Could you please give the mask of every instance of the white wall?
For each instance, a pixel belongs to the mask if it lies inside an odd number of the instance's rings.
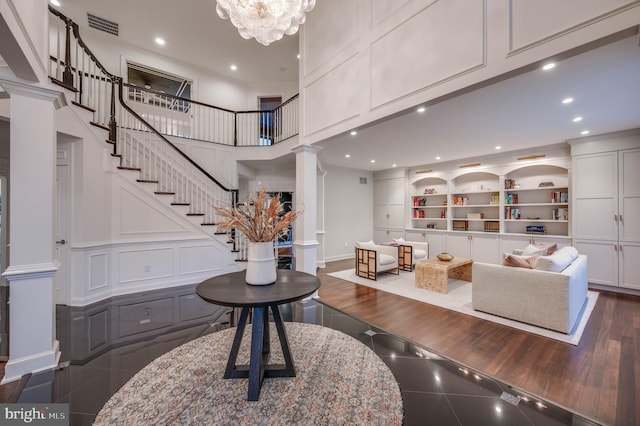
[[[324,244],[325,260],[330,261],[348,258],[354,256],[355,241],[367,241],[373,239],[373,174],[369,172],[336,167],[326,167],[324,198],[325,202],[324,213],[325,222],[324,227],[325,232]],[[367,177],[367,185],[360,184],[360,177]]]
[[[538,62],[626,29],[636,27],[640,21],[640,2],[627,0],[605,0],[529,1],[419,0],[390,3],[382,0],[324,0],[317,3],[311,18],[300,29],[301,64],[300,79],[302,106],[302,143],[313,143],[418,105],[436,101],[439,97]]]

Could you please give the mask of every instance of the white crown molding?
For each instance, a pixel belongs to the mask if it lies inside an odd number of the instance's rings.
[[[26,97],[48,101],[52,102],[57,110],[68,105],[63,92],[44,87],[31,84],[31,83],[14,80],[10,80],[2,77],[0,77],[0,84],[7,93],[12,94],[21,95]]]

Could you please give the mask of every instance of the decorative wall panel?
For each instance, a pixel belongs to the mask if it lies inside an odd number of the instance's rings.
[[[305,99],[304,106],[305,133],[309,134],[357,115],[359,110],[358,75],[358,56],[354,55],[304,88],[304,95]]]
[[[608,16],[613,11],[629,5],[638,4],[638,1],[620,0],[595,0],[591,1],[577,0],[551,0],[519,1],[509,0],[508,7],[509,26],[508,24],[509,51],[513,52],[542,42],[548,39],[565,34],[580,26]]]
[[[218,271],[222,269],[222,264],[223,254],[219,248],[211,245],[203,246],[182,247],[178,249],[179,265],[179,269],[178,274],[182,275],[185,274],[199,273],[213,271]]]
[[[137,234],[186,232],[186,229],[178,224],[172,219],[124,188],[121,188],[121,203],[120,234]]]
[[[88,282],[89,290],[94,290],[108,286],[107,267],[107,262],[108,258],[106,253],[100,253],[98,254],[93,254],[89,255],[89,278]]]
[[[169,248],[164,249],[149,249],[122,251],[119,254],[119,277],[118,282],[121,284],[160,278],[167,278],[173,276],[173,250]]]
[[[452,1],[439,1],[425,8],[417,14],[374,41],[371,48],[372,76],[372,108],[380,106],[412,93],[425,89],[484,65],[485,49],[485,1]]]
[[[328,0],[322,0],[317,2],[315,7],[308,17],[304,25],[305,36],[303,40],[305,56],[303,62],[304,74],[305,76],[327,62],[345,47],[357,40],[358,34],[360,1]]]
[[[404,7],[408,0],[396,0],[392,1],[384,0],[371,0],[371,24],[374,26],[383,20],[402,7]]]

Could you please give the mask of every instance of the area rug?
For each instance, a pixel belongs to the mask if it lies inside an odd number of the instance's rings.
[[[355,339],[341,332],[318,325],[286,322],[285,325],[297,373],[295,378],[265,378],[258,401],[247,401],[247,379],[222,379],[235,331],[233,328],[210,334],[185,344],[158,358],[141,370],[113,395],[97,415],[94,425],[233,425],[352,424],[401,425],[403,418],[403,404],[398,384],[389,368],[371,349]],[[271,325],[271,363],[284,363],[275,328]],[[250,327],[247,328],[237,360],[238,364],[247,364],[249,356]]]
[[[579,323],[575,326],[571,334],[565,334],[482,312],[476,311],[472,308],[471,295],[471,282],[449,279],[447,295],[415,287],[414,280],[414,272],[402,272],[398,275],[392,274],[380,274],[377,281],[370,280],[359,277],[355,274],[355,268],[327,274],[334,277],[416,300],[508,326],[574,345],[578,344],[598,298],[598,292],[588,291],[586,304],[583,310]]]

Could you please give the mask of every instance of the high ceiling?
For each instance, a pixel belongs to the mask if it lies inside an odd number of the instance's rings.
[[[371,171],[390,168],[394,165],[410,167],[468,158],[494,153],[496,145],[502,147],[501,152],[534,148],[543,145],[552,145],[581,136],[582,130],[589,130],[591,135],[640,127],[640,49],[636,35],[560,61],[554,69],[547,72],[537,69],[429,106],[422,114],[414,109],[358,130],[357,135],[344,134],[319,143],[323,147],[321,154],[326,164]],[[215,11],[215,0],[60,0],[62,11],[86,26],[86,11],[118,23],[122,40],[143,48],[184,61],[251,84],[257,82],[268,83],[298,81],[298,36],[287,36],[266,48],[254,40],[243,40],[229,21],[220,20]],[[273,169],[275,162],[250,162],[253,168]],[[163,48],[154,43],[155,36],[163,36],[168,42]],[[278,168],[294,162],[292,154],[284,161],[278,161]],[[566,97],[575,98],[571,104],[560,103]],[[229,70],[230,63],[238,65],[238,72]],[[582,122],[572,122],[576,116],[582,116]],[[307,17],[313,20],[313,10]]]

